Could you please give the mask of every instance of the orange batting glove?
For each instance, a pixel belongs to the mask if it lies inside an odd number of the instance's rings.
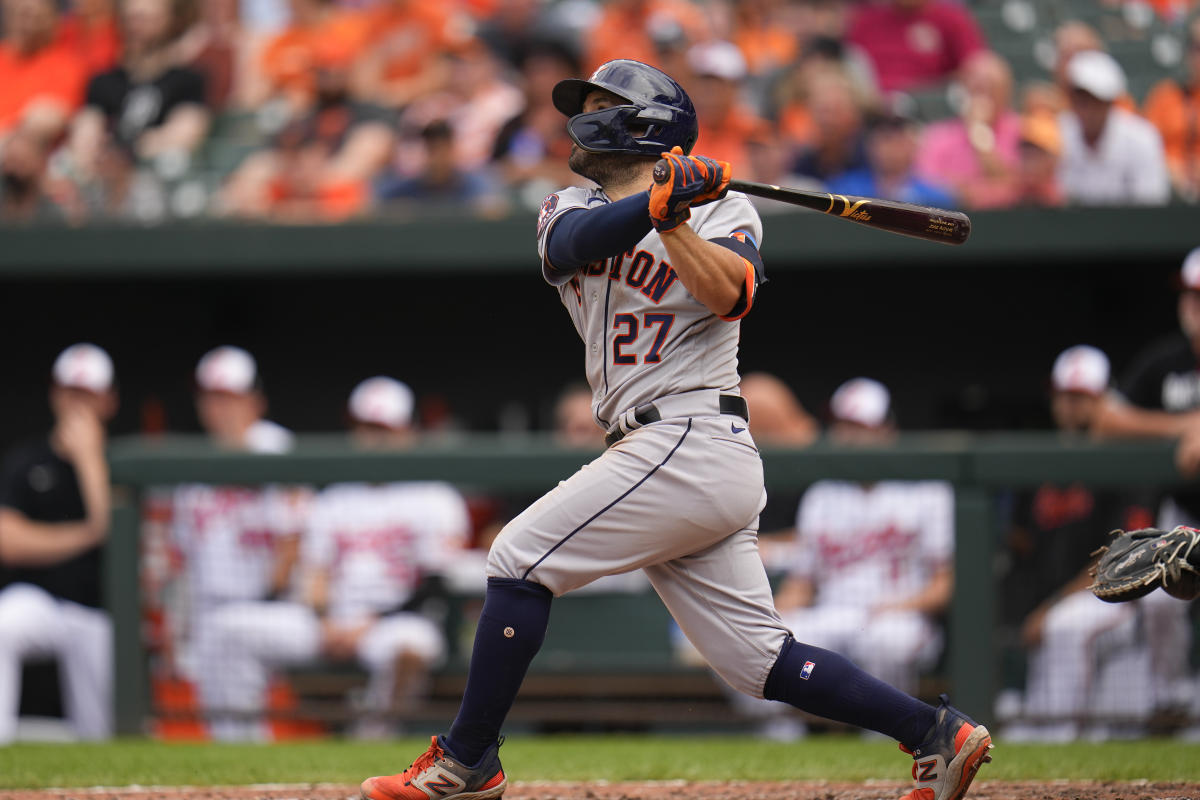
[[[690,218],[690,207],[710,202],[724,196],[731,178],[731,165],[727,162],[718,162],[702,156],[685,156],[679,146],[662,154],[662,158],[655,166],[653,176],[654,183],[650,192],[649,210],[653,225],[661,233],[671,231],[683,224]]]

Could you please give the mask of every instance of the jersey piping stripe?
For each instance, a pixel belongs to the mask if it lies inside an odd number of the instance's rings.
[[[611,291],[614,281],[608,280],[606,283],[606,287],[604,317],[605,332],[602,338],[602,365],[605,395],[607,396],[609,392],[607,369],[608,361],[607,350],[608,332],[607,327],[609,316]],[[611,263],[608,268],[611,270]]]
[[[665,457],[645,475],[632,486],[618,497],[594,514],[584,522],[561,539],[524,572],[522,580],[528,580],[531,573],[552,554],[574,536],[624,499],[643,484],[667,463],[687,438],[692,426],[692,421],[689,417],[686,428],[679,440]]]

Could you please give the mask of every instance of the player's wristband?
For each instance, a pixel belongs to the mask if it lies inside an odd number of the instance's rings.
[[[592,208],[567,211],[556,221],[549,233],[546,250],[547,260],[555,269],[563,271],[573,270],[630,250],[650,232],[649,195],[648,191]]]

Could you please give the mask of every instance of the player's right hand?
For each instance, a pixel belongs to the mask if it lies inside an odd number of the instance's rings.
[[[678,146],[663,154],[662,158],[655,166],[653,176],[654,182],[650,192],[649,210],[653,225],[661,233],[671,231],[683,224],[690,218],[690,207],[710,202],[724,196],[731,178],[731,165],[727,162],[720,162],[701,156],[686,156]]]

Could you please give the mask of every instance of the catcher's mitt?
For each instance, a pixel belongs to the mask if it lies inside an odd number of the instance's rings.
[[[1097,552],[1103,554],[1092,571],[1094,580],[1089,588],[1100,599],[1110,602],[1124,602],[1142,597],[1160,586],[1169,594],[1179,599],[1190,600],[1200,596],[1200,530],[1179,525],[1170,531],[1148,528],[1125,532],[1118,530],[1111,532],[1117,538],[1108,546]]]

